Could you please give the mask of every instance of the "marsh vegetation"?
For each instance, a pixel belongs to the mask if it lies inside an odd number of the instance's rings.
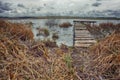
[[[58,79],[59,80],[119,80],[120,78],[120,37],[119,24],[105,23],[100,24],[99,27],[90,27],[91,29],[101,31],[101,33],[105,32],[102,30],[104,30],[109,33],[110,31],[110,35],[105,35],[100,41],[90,47],[86,49],[79,48],[73,47],[72,48],[62,43],[60,47],[55,42],[48,39],[46,40],[35,40],[34,35],[31,28],[26,24],[26,25],[22,23],[12,23],[7,21],[1,20],[0,21],[0,80],[54,80]],[[47,36],[48,34],[48,30],[43,30]],[[54,39],[55,38],[60,38],[54,34]],[[109,30],[106,29],[110,28],[109,29]],[[108,28],[106,27],[109,26]]]

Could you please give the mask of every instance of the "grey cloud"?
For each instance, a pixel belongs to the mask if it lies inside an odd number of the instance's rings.
[[[48,15],[53,16],[51,15],[56,16],[54,15],[59,16],[67,16],[65,15],[70,16],[68,15],[73,16],[112,16],[112,15],[117,17],[120,16],[119,3],[120,1],[118,0],[69,0],[71,1],[66,0],[60,1],[62,0],[55,0],[57,1],[51,0],[35,0],[37,1],[31,0],[0,0],[0,15],[9,16],[47,16]],[[105,7],[108,6],[110,7]],[[110,6],[111,5],[113,6]]]
[[[45,7],[39,7],[35,9],[38,11],[40,11]]]
[[[1,9],[0,8],[0,13],[3,13],[5,11]]]
[[[98,1],[103,1],[101,0],[95,0]]]
[[[19,4],[16,6],[24,8],[25,6],[23,4]]]
[[[115,10],[117,11],[113,10],[106,10],[105,12],[109,13],[110,15],[119,16],[120,16],[120,10]]]
[[[0,13],[4,13],[2,12],[13,10],[10,8],[11,4],[9,3],[4,3],[0,1]]]
[[[69,14],[73,15],[74,12],[73,11],[69,11]]]
[[[95,2],[97,3],[93,3],[92,6],[97,7],[101,5],[101,3]]]
[[[90,11],[89,10],[88,15],[94,17],[92,16],[97,17],[95,16],[100,17],[102,16],[103,17],[111,17],[109,16],[114,17],[119,17],[120,15],[120,10],[106,10],[102,11],[92,10],[94,11]]]
[[[40,11],[41,9],[42,8],[37,8],[37,11]]]

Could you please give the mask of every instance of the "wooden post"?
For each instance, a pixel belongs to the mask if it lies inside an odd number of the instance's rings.
[[[74,22],[73,29],[73,48],[75,45],[75,26],[76,22]]]

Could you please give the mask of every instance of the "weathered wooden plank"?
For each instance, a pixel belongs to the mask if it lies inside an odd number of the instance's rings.
[[[94,37],[92,35],[80,34],[75,34],[75,37]]]
[[[86,35],[90,34],[90,33],[86,31],[85,32],[83,31],[78,32],[80,31],[76,31],[75,34],[86,34]]]
[[[76,44],[73,46],[78,47],[88,47],[93,44]]]
[[[86,20],[85,22],[85,20],[79,21],[76,20],[72,22],[77,23],[86,23],[84,22],[89,23],[96,23],[96,21],[94,21],[88,20],[90,21]]]
[[[75,45],[81,45],[79,46],[89,45],[93,45],[95,43],[75,43]]]
[[[76,39],[96,39],[92,36],[77,36],[77,35],[73,38]]]
[[[85,43],[85,44],[88,43],[96,43],[96,41],[94,40],[76,40],[75,43],[82,43],[80,44]]]
[[[87,30],[75,30],[75,32],[86,32],[89,33],[87,32],[91,33]]]
[[[86,27],[75,27],[75,29],[86,29]]]
[[[88,29],[81,29],[77,28],[79,29],[75,29],[75,31],[87,30]]]
[[[87,36],[88,35],[93,36],[88,33],[81,33],[75,32],[75,35],[86,35]]]
[[[87,40],[91,39],[89,40],[93,39],[95,40],[95,38],[93,37],[76,37],[73,39],[89,39]]]
[[[83,37],[92,37],[92,35],[88,34],[75,34],[75,37],[79,36],[78,37],[80,36]]]
[[[87,38],[89,39],[85,38],[77,38],[73,39],[76,41],[81,40],[94,40],[94,38]]]
[[[75,32],[76,34],[74,35],[80,35],[80,36],[85,35],[88,36],[86,35],[91,36],[93,36],[91,34],[87,33],[82,33],[78,32],[80,33]]]

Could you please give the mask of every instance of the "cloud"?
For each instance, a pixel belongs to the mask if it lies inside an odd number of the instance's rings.
[[[66,16],[104,16],[104,15],[106,16],[117,15],[115,16],[119,15],[120,17],[119,13],[120,11],[118,11],[120,6],[120,4],[119,6],[120,0],[62,0],[64,1],[60,0],[0,0],[0,16],[30,16],[44,16],[49,15],[64,16],[68,15]],[[108,11],[106,10],[111,10],[111,13],[110,11]],[[110,7],[105,7],[108,6]],[[112,12],[113,11],[114,9],[114,12]],[[106,11],[108,12],[103,12]],[[118,12],[115,12],[116,11]]]
[[[102,4],[97,2],[95,3],[93,3],[92,6],[97,7],[98,7]]]
[[[1,9],[0,8],[0,13],[3,13],[5,11]]]
[[[95,0],[98,1],[103,1],[101,0]]]
[[[5,13],[3,12],[13,10],[10,8],[11,4],[9,3],[3,3],[1,0],[0,3],[0,13]]]
[[[109,15],[118,16],[120,16],[120,10],[115,10],[117,11],[113,10],[106,10],[105,12],[109,13]]]
[[[17,6],[23,8],[24,8],[26,7],[22,4],[18,4]]]

